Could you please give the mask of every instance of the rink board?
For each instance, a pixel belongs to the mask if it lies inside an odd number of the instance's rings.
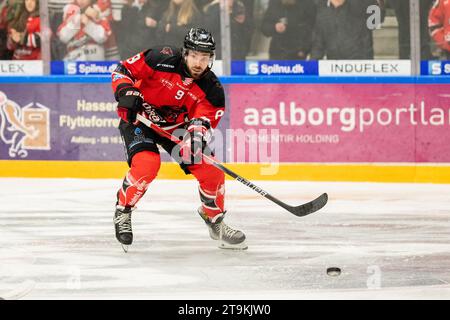
[[[360,164],[282,164],[278,166],[271,164],[242,164],[228,163],[227,167],[250,180],[312,181],[340,181],[369,182],[409,182],[432,183],[450,183],[450,165],[426,165]],[[77,161],[16,161],[0,160],[0,177],[32,177],[61,178],[113,178],[122,179],[127,169],[127,165],[123,162],[99,162]],[[158,178],[165,179],[192,179],[192,176],[185,175],[176,163],[164,163],[159,171]]]
[[[252,179],[277,180],[411,182],[450,183],[450,108],[449,79],[426,77],[357,78],[281,77],[250,77],[222,77],[227,97],[227,111],[216,133],[216,141],[221,147],[215,149],[218,159],[240,174]],[[117,129],[118,121],[108,77],[2,77],[0,81],[0,160],[1,164],[0,177],[56,177],[111,178],[122,177],[127,168],[120,136]],[[184,174],[163,154],[163,164],[159,177],[167,179],[185,179]]]

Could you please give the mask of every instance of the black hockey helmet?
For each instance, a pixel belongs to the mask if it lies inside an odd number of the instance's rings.
[[[184,42],[184,50],[192,50],[210,53],[213,56],[215,52],[215,41],[212,35],[208,30],[201,28],[191,28],[185,37]]]

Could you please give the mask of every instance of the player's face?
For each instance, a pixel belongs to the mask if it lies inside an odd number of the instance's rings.
[[[196,79],[200,77],[207,68],[209,64],[211,57],[209,53],[202,52],[190,50],[189,51],[186,57],[186,61],[187,67],[191,75]]]

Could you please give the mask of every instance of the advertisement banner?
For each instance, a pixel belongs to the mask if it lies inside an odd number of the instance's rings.
[[[421,64],[421,74],[424,75],[442,76],[446,76],[450,75],[450,61],[422,61]]]
[[[411,60],[331,60],[321,60],[319,63],[319,75],[322,76],[411,76]]]
[[[60,61],[51,61],[51,74],[54,75],[110,75],[116,68],[119,62],[115,61],[78,61],[74,62]]]
[[[450,163],[450,95],[446,84],[230,84],[225,87],[227,98],[227,111],[216,132],[217,141],[216,150],[221,161],[242,162],[264,162],[270,158],[270,162],[301,162],[336,163],[361,162],[394,163],[398,162],[439,163]],[[117,127],[119,122],[116,112],[116,106],[109,83],[30,84],[2,84],[0,88],[0,160],[53,160],[124,161],[125,157],[120,135]],[[246,159],[233,157],[243,148],[249,148],[244,151]],[[228,150],[220,157],[221,149]],[[257,149],[256,156],[252,149],[256,145]],[[169,160],[165,154],[162,159]]]
[[[232,61],[232,75],[277,75],[275,76],[284,75],[318,75],[318,61]]]
[[[94,62],[82,61],[71,62],[61,61],[51,61],[51,74],[54,75],[110,75],[116,68],[119,62],[117,61],[98,61]],[[222,60],[215,60],[212,69],[217,76],[223,76],[223,65]]]
[[[74,84],[25,84],[21,85],[7,84],[2,84],[0,88],[0,159],[5,160],[89,160],[116,161],[125,159],[120,135],[117,128],[119,122],[116,112],[116,105],[110,87],[105,84]]]
[[[250,159],[254,148],[269,149],[279,152],[279,162],[335,162],[381,162],[385,163],[402,162],[450,162],[450,96],[447,85],[421,84],[303,84],[277,85],[231,84],[230,89],[230,124],[235,140],[241,138],[235,145],[242,145],[242,139],[245,135],[246,151],[246,161],[261,161],[265,159]],[[268,142],[277,144],[277,151]],[[236,154],[229,156],[232,161],[236,159]],[[255,155],[262,155],[258,150]]]
[[[39,60],[0,60],[0,76],[36,76],[43,75],[43,61]]]
[[[122,161],[126,160],[124,149],[118,128],[119,120],[116,111],[117,104],[114,99],[111,87],[108,83],[88,83],[40,84],[26,83],[19,85],[2,83],[0,87],[0,160],[72,160],[95,161]],[[228,114],[225,114],[217,129],[220,133],[229,126]],[[217,155],[225,154],[224,145],[218,144],[216,150]],[[170,156],[162,151],[161,156],[163,161],[171,161]]]

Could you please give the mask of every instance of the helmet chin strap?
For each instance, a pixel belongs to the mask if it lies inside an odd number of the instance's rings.
[[[209,61],[208,68],[211,69],[212,69],[212,67],[215,61],[215,54],[213,54],[210,58],[210,63]]]

